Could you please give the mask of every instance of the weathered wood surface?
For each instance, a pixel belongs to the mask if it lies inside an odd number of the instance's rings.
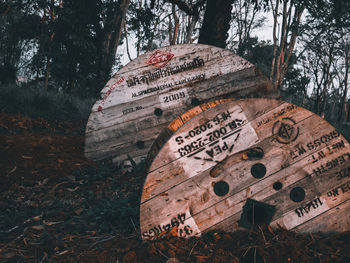
[[[140,209],[140,224],[142,238],[149,239],[155,237],[177,225],[179,236],[186,237],[200,234],[215,229],[234,231],[244,226],[244,207],[250,198],[267,206],[267,211],[273,206],[274,210],[268,223],[273,226],[279,225],[288,229],[304,232],[329,232],[350,230],[350,147],[348,142],[326,121],[309,111],[297,106],[281,101],[269,99],[245,99],[236,101],[220,101],[195,107],[172,122],[153,148],[153,158],[143,190]],[[269,213],[264,210],[256,217],[248,217],[257,221],[266,219]],[[159,154],[154,154],[157,148]]]
[[[101,92],[101,99],[97,101],[93,107],[86,129],[85,153],[86,157],[96,160],[114,157],[114,161],[122,161],[128,159],[128,155],[138,162],[145,157],[154,140],[160,132],[164,128],[175,118],[194,106],[212,99],[228,98],[256,97],[276,96],[277,92],[273,90],[267,78],[260,73],[252,64],[229,51],[215,47],[195,44],[185,44],[166,47],[144,54],[128,64],[116,73]]]

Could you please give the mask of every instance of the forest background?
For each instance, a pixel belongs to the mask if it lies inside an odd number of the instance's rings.
[[[309,109],[330,121],[345,133],[349,130],[350,117],[349,80],[350,54],[350,1],[343,0],[144,0],[0,0],[0,111],[25,114],[58,119],[87,119],[92,105],[100,97],[99,93],[112,75],[127,62],[144,53],[163,46],[186,43],[203,43],[229,49],[253,63],[272,81],[273,86],[279,90],[283,99]],[[270,32],[271,41],[258,38],[262,32]]]

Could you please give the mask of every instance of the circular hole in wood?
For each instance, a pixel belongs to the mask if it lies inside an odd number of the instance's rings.
[[[191,100],[191,104],[192,106],[196,106],[200,105],[200,103],[199,99],[195,98],[192,98]]]
[[[305,198],[305,192],[303,188],[301,187],[297,187],[293,188],[290,192],[290,199],[295,202],[300,202],[304,200]]]
[[[155,115],[157,116],[161,116],[163,114],[163,110],[159,108],[156,108],[154,112]]]
[[[260,225],[266,221],[268,214],[266,210],[263,207],[259,206],[252,206],[247,212],[247,220],[250,224],[255,225]]]
[[[144,141],[137,141],[136,143],[136,147],[139,149],[144,149],[145,145]]]
[[[264,165],[260,163],[258,163],[254,164],[251,168],[251,173],[253,177],[259,179],[265,176],[266,172],[266,168],[265,165]]]
[[[273,185],[273,189],[277,191],[281,189],[282,189],[283,185],[281,182],[275,182]]]
[[[214,190],[215,194],[219,196],[223,196],[227,194],[229,190],[229,186],[226,182],[222,181],[220,181],[214,184]]]

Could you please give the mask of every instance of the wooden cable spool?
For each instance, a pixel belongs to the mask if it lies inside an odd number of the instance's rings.
[[[272,89],[269,81],[249,62],[227,50],[211,46],[196,44],[186,44],[165,47],[145,54],[132,61],[115,74],[101,92],[101,99],[97,101],[93,107],[86,128],[85,153],[86,157],[95,160],[111,158],[116,162],[124,161],[130,158],[139,163],[146,156],[149,149],[161,130],[166,127],[174,119],[194,106],[210,100],[233,97],[237,98],[253,96],[276,96],[277,92]]]
[[[215,229],[228,231],[269,225],[273,227],[281,226],[287,229],[302,232],[334,232],[350,230],[350,146],[343,136],[322,118],[305,109],[286,102],[270,99],[245,99],[234,101],[219,101],[208,103],[195,107],[172,122],[161,136],[166,138],[158,138],[152,151],[158,150],[158,154],[151,154],[152,160],[144,186],[140,206],[140,225],[142,238],[147,239],[157,238],[175,227],[179,237],[195,236]]]

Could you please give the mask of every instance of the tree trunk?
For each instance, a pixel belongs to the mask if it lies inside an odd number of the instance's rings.
[[[50,74],[51,62],[51,57],[49,54],[51,53],[53,38],[54,40],[55,33],[52,28],[52,30],[50,34],[50,39],[48,45],[48,49],[47,62],[45,76],[44,89],[47,90],[48,90],[48,86]],[[50,11],[50,15],[51,23],[52,25],[56,18],[55,11],[55,1],[53,0],[51,0]]]
[[[47,91],[48,89],[48,85],[50,73],[50,59],[51,58],[47,57],[47,61],[45,73],[44,89]]]
[[[321,86],[319,85],[317,85],[316,94],[316,98],[314,106],[314,111],[316,114],[320,114],[320,110],[321,100],[322,99],[321,96]]]
[[[274,88],[277,89],[281,86],[285,75],[288,69],[290,59],[293,53],[295,46],[296,41],[298,34],[298,28],[300,24],[301,18],[306,6],[296,6],[294,1],[287,0],[283,0],[283,5],[282,10],[279,10],[279,1],[276,1],[275,7],[272,0],[270,2],[273,13],[274,20],[273,31],[273,57],[270,76]],[[278,18],[281,14],[282,18],[282,24],[281,31],[279,34],[280,43],[277,43],[278,38],[276,33],[276,29],[278,24]],[[294,10],[294,14],[292,16],[292,10]]]
[[[334,55],[334,44],[332,44],[329,49],[329,51],[327,63],[324,68],[323,74],[324,74],[323,88],[322,93],[322,102],[320,115],[325,113],[326,104],[327,100],[327,91],[330,90],[331,76],[331,69],[333,61]]]
[[[174,20],[174,26],[173,37],[170,43],[171,45],[175,45],[177,41],[179,26],[179,19],[176,12],[176,6],[174,3],[172,6],[172,13]]]
[[[199,39],[198,43],[216,46],[218,47],[225,48],[228,35],[228,31],[230,27],[231,16],[232,6],[233,0],[207,0],[206,10],[204,16],[203,24],[200,30]]]
[[[343,111],[345,114],[345,119],[348,120],[347,102],[348,88],[348,80],[349,74],[350,60],[349,55],[350,55],[348,50],[346,50],[345,53],[345,69],[344,82],[344,87],[343,96],[341,101],[342,105],[341,105],[338,117],[338,123],[341,123],[343,119]]]
[[[173,37],[172,35],[173,33],[172,20],[170,15],[168,18],[169,19],[168,26],[168,35],[169,45],[171,45]]]
[[[129,60],[130,61],[132,60],[129,48],[128,33],[126,23],[124,23],[124,30],[126,45],[126,49]]]
[[[271,0],[271,4],[273,12],[274,19],[273,30],[273,57],[271,67],[270,80],[272,80],[275,72],[275,65],[277,53],[277,31],[276,33],[278,15],[279,3],[279,1],[276,2],[276,6],[274,9],[272,0]]]
[[[185,43],[187,44],[192,43],[192,37],[193,31],[197,22],[197,17],[193,16],[188,16],[188,24],[186,28],[186,38]]]
[[[100,66],[99,79],[105,83],[109,79],[113,66],[115,62],[117,49],[121,38],[122,32],[124,27],[126,14],[131,0],[119,0],[118,5],[113,13],[112,17],[107,19],[108,20],[105,26],[104,31],[101,48],[100,62]]]

